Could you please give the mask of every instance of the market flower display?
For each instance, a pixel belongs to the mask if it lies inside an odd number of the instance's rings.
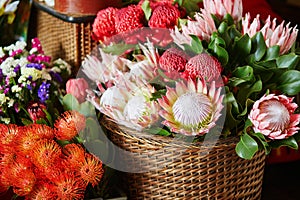
[[[87,57],[82,65],[83,71],[94,83],[97,89],[88,93],[88,100],[102,113],[119,124],[135,130],[150,132],[158,126],[165,130],[156,134],[172,136],[179,134],[191,137],[196,141],[211,133],[213,127],[221,133],[221,137],[239,137],[241,141],[236,144],[236,152],[241,158],[251,159],[256,152],[262,147],[267,154],[274,148],[284,145],[297,149],[298,147],[295,135],[299,133],[299,122],[298,105],[293,101],[295,96],[300,92],[300,86],[298,82],[300,78],[300,65],[299,48],[296,42],[298,31],[297,27],[291,27],[289,23],[284,22],[277,24],[275,19],[268,18],[264,19],[257,15],[253,20],[248,12],[243,17],[243,6],[241,0],[203,0],[203,7],[191,17],[182,14],[182,2],[178,1],[171,2],[167,1],[160,2],[146,0],[125,10],[140,10],[127,12],[125,22],[132,21],[129,27],[125,28],[100,41],[99,51],[101,57]],[[162,34],[158,42],[154,24],[167,30],[168,36]],[[97,78],[93,75],[101,71],[104,72]],[[147,33],[143,40],[140,33]],[[122,63],[117,68],[115,63]],[[98,23],[97,18],[93,24]],[[107,57],[111,58],[108,63]]]

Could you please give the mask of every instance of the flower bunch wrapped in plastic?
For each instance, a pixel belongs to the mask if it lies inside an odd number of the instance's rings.
[[[97,90],[88,93],[88,100],[102,113],[109,117],[117,123],[131,128],[167,136],[182,135],[193,137],[195,141],[202,140],[205,136],[220,133],[219,137],[227,137],[232,136],[239,137],[240,141],[236,147],[237,154],[241,157],[249,159],[260,149],[264,149],[268,154],[272,148],[284,145],[297,149],[297,138],[299,127],[300,116],[297,112],[298,105],[294,102],[294,98],[300,91],[300,76],[299,51],[296,47],[297,29],[284,21],[278,24],[275,18],[262,19],[258,16],[243,15],[243,6],[241,0],[204,0],[202,9],[191,18],[180,20],[181,15],[175,16],[177,23],[172,27],[167,27],[168,21],[161,21],[162,27],[170,31],[170,37],[161,37],[158,43],[154,40],[156,31],[147,28],[150,34],[143,40],[136,40],[136,44],[127,42],[126,38],[139,38],[141,33],[133,32],[127,37],[123,34],[119,35],[120,40],[110,40],[111,43],[100,46],[98,57],[94,55],[87,56],[82,65],[83,73],[97,86]],[[145,9],[139,11],[139,15],[132,13],[127,13],[124,18],[115,18],[120,24],[116,27],[121,27],[135,25],[125,20],[137,20],[137,16],[146,14]],[[151,7],[152,1],[143,1],[150,3],[150,19],[154,16],[162,16],[165,12],[157,13]],[[108,25],[101,30],[111,33],[112,26]],[[106,37],[116,37],[111,34],[102,35]],[[153,24],[160,25],[159,19]],[[113,16],[114,11],[108,13]],[[181,2],[176,1],[179,7]]]
[[[98,184],[102,178],[104,172],[101,160],[96,156],[85,149],[83,145],[77,142],[76,137],[86,127],[86,120],[85,116],[75,111],[65,111],[55,122],[53,128],[43,124],[33,124],[25,126],[19,126],[12,124],[6,125],[0,123],[0,193],[3,193],[10,189],[18,196],[28,199],[84,199],[86,189],[89,185],[93,187]]]
[[[54,118],[57,114],[56,109],[59,108],[59,97],[63,92],[62,88],[64,87],[66,78],[71,74],[71,66],[60,58],[52,62],[50,57],[44,54],[40,41],[36,38],[33,38],[30,50],[25,42],[21,42],[19,41],[9,46],[4,47],[0,47],[0,121],[5,123],[26,124],[38,121],[38,120],[48,118],[48,122],[51,123],[50,115],[47,115],[48,111]]]

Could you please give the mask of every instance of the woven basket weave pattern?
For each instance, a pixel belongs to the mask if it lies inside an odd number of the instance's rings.
[[[124,155],[124,165],[132,167],[148,169],[146,173],[124,173],[123,180],[124,185],[130,199],[198,199],[202,200],[207,199],[247,199],[251,200],[256,199],[260,199],[265,162],[266,155],[263,151],[258,152],[252,160],[245,160],[238,157],[235,151],[235,146],[237,142],[237,138],[232,138],[220,140],[212,149],[208,146],[191,146],[173,142],[169,138],[138,133],[120,126],[106,118],[101,123],[110,131],[109,136],[112,142],[126,151],[136,152],[130,157]]]
[[[36,28],[37,32],[37,36],[40,40],[46,55],[50,56],[54,59],[61,58],[69,63],[74,67],[73,72],[75,74],[77,73],[80,66],[85,57],[92,52],[93,48],[96,47],[97,43],[96,41],[92,40],[91,34],[92,34],[92,22],[78,23],[72,23],[64,21],[48,13],[41,10],[37,10],[37,26]]]

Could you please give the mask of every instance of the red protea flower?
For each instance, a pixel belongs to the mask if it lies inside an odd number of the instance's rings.
[[[116,34],[115,23],[115,15],[118,9],[117,8],[109,7],[108,8],[100,10],[97,14],[97,15],[92,26],[93,28],[93,35],[95,40],[99,40],[104,41],[108,36],[108,38]]]
[[[190,78],[194,80],[195,78],[199,78],[202,79],[208,83],[213,82],[211,81],[216,81],[216,84],[219,85],[219,81],[222,81],[221,73],[222,69],[222,67],[219,61],[215,58],[206,53],[202,53],[195,56],[190,59],[189,60],[186,65],[185,68],[184,76],[188,79]]]
[[[55,172],[53,179],[50,181],[52,181],[54,185],[53,189],[55,192],[57,196],[56,200],[78,200],[83,199],[86,186],[80,178],[71,173],[69,173],[57,172],[56,174]]]
[[[50,140],[44,139],[43,140],[39,140],[34,146],[31,152],[31,157],[30,157],[33,164],[40,169],[42,169],[50,167],[54,165],[61,155],[61,148],[54,140]]]
[[[181,14],[177,7],[170,4],[164,4],[157,6],[153,11],[153,12],[148,22],[148,26],[152,28],[174,28],[177,24],[178,18],[180,18]]]
[[[181,50],[174,48],[170,48],[165,51],[159,59],[159,67],[165,71],[170,72],[174,71],[178,72],[182,72],[185,70],[185,66],[187,62],[189,57]]]
[[[56,199],[56,196],[54,192],[53,191],[54,186],[51,183],[43,181],[39,181],[41,182],[36,183],[32,191],[29,195],[25,196],[25,199],[28,200],[51,200]]]
[[[130,5],[130,6],[123,8],[117,11],[116,16],[116,20],[115,25],[117,33],[123,33],[127,31],[132,30],[143,27],[144,25],[145,18],[144,13],[141,7],[136,5]]]
[[[30,102],[27,108],[28,114],[29,112],[30,118],[34,121],[32,122],[36,123],[36,121],[42,119],[46,119],[46,113],[44,111],[46,108],[47,107],[43,104],[39,102]]]
[[[62,161],[63,164],[71,168],[78,169],[82,164],[85,160],[85,150],[80,145],[76,144],[72,143],[74,144],[68,144],[64,146],[63,151],[62,151],[64,155],[64,159]]]
[[[91,183],[93,187],[94,186],[97,185],[100,181],[103,175],[104,171],[102,167],[102,162],[95,156],[91,154],[86,153],[85,156],[85,160],[80,169],[79,174],[86,184]]]
[[[81,114],[77,111],[73,110],[74,111],[67,111],[63,113],[62,117],[58,118],[55,123],[54,125],[56,129],[55,134],[56,138],[60,140],[70,140],[74,137],[82,130],[85,128],[86,122],[85,116]]]
[[[54,130],[50,127],[46,125],[38,124],[33,124],[23,127],[22,126],[21,132],[16,139],[16,151],[27,157],[32,150],[35,144],[38,140],[45,139],[49,139],[49,140],[54,138]]]

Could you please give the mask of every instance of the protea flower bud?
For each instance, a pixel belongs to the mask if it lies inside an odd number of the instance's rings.
[[[44,111],[45,108],[46,110],[46,106],[43,104],[39,102],[30,102],[27,108],[28,114],[29,112],[30,118],[34,121],[32,122],[36,123],[36,121],[42,119],[46,119],[46,115]]]
[[[284,95],[280,95],[276,96],[275,94],[264,95],[264,96],[254,103],[253,107],[249,115],[249,118],[253,124],[253,129],[255,132],[259,132],[271,139],[283,139],[293,135],[300,129],[297,125],[299,124],[300,120],[300,114],[294,114],[294,113],[298,106],[297,104],[292,102],[294,98],[290,98]]]
[[[204,81],[199,81],[195,82],[190,79],[186,85],[184,82],[177,82],[175,88],[167,88],[167,93],[163,98],[158,100],[163,110],[160,111],[160,115],[165,119],[162,123],[168,127],[169,127],[172,132],[178,133],[190,136],[203,135],[209,132],[209,130],[215,126],[217,121],[221,115],[221,111],[223,107],[222,102],[224,95],[221,95],[221,88],[216,90],[214,82],[211,85],[209,91]]]
[[[263,27],[261,27],[260,22],[260,17],[257,15],[253,22],[249,21],[251,20],[250,14],[246,14],[245,18],[242,20],[243,30],[243,34],[249,34],[251,38],[252,37],[259,31],[262,33],[266,43],[267,47],[271,47],[275,45],[279,45],[280,47],[280,53],[281,55],[287,53],[295,42],[297,38],[298,30],[296,27],[290,27],[289,28],[290,24],[289,22],[286,26],[284,21],[283,20],[279,26],[276,22],[276,18],[275,18],[271,21],[270,15],[265,22]]]
[[[84,78],[78,78],[76,79],[69,79],[66,84],[66,91],[68,94],[72,94],[78,101],[80,103],[84,102],[86,98],[87,93],[86,90],[90,87]]]
[[[240,21],[242,18],[243,9],[242,0],[203,0],[204,9],[206,10],[210,13],[216,15],[219,19],[223,19],[223,18],[226,14],[230,14],[236,22]]]

